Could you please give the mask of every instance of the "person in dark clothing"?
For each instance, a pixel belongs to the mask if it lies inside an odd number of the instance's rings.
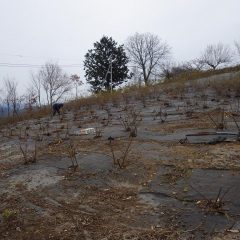
[[[55,104],[54,103],[52,107],[53,113],[53,117],[57,112],[59,116],[60,114],[60,110],[63,106],[63,104],[61,103],[56,103]]]

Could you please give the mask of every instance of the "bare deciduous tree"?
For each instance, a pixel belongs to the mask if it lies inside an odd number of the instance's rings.
[[[228,46],[224,45],[221,43],[220,43],[216,45],[208,45],[202,55],[201,59],[204,64],[209,67],[215,70],[219,65],[229,63],[232,61],[232,54],[230,49]]]
[[[33,85],[31,86],[26,89],[26,93],[24,97],[27,105],[27,108],[30,110],[32,110],[33,105],[36,105],[38,100],[38,96],[36,92],[36,90]]]
[[[84,83],[80,80],[80,76],[76,75],[78,74],[74,74],[70,76],[70,78],[74,85],[75,89],[76,99],[78,98],[78,87],[82,85]]]
[[[190,62],[176,63],[170,61],[166,61],[165,63],[161,65],[161,77],[162,77],[168,80],[179,76],[184,74],[185,75],[190,73],[195,70],[196,70],[192,65]]]
[[[47,97],[48,104],[52,107],[53,103],[59,101],[64,95],[70,91],[72,87],[71,84],[70,79],[62,70],[59,66],[58,64],[48,63],[46,63],[41,69],[39,72],[38,76],[40,80]]]
[[[167,43],[162,42],[157,35],[156,35],[149,33],[144,33],[142,34],[136,33],[132,36],[131,36],[127,39],[126,48],[129,56],[133,64],[137,66],[142,72],[143,79],[146,85],[149,84],[150,77],[151,75],[157,67],[159,67],[162,62],[169,56],[170,52],[170,48]]]
[[[139,88],[142,84],[142,78],[141,74],[139,70],[136,66],[133,66],[131,71],[133,75],[133,83],[139,86]]]
[[[8,113],[8,117],[10,114],[10,109],[12,106],[12,111],[13,115],[16,114],[17,114],[18,104],[19,99],[17,93],[17,84],[14,80],[6,79],[5,80],[5,92],[6,96],[5,100],[7,105]]]
[[[162,64],[161,65],[161,75],[159,75],[163,78],[168,80],[172,78],[173,77],[172,70],[176,64],[174,62],[170,61],[167,61]]]
[[[202,71],[204,68],[205,63],[204,63],[202,59],[198,58],[194,59],[186,63],[186,65],[189,69],[190,70]]]
[[[0,118],[2,114],[3,116],[4,114],[4,105],[1,104],[3,104],[5,99],[3,97],[3,89],[0,89]]]
[[[38,106],[41,107],[41,88],[42,90],[41,85],[41,79],[39,74],[37,75],[32,74],[32,82],[31,80],[32,87],[34,91],[36,94],[37,98]]]
[[[237,53],[239,56],[240,58],[240,43],[239,42],[235,42],[235,46],[237,51]]]

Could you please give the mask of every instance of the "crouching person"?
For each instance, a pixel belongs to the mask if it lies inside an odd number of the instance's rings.
[[[57,112],[59,116],[60,114],[60,109],[63,108],[63,104],[61,103],[54,103],[52,107],[53,115],[54,117]]]

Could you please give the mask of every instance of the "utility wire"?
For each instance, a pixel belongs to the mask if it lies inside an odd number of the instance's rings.
[[[47,57],[39,56],[32,56],[20,54],[11,54],[1,53],[0,51],[0,55],[2,56],[17,57],[18,59],[21,58],[21,59],[25,58],[40,59],[44,59]],[[69,59],[71,58],[62,58],[54,57],[58,60],[71,61],[78,61],[76,60],[80,58],[78,58],[72,59],[74,58]]]
[[[1,62],[0,63],[0,67],[16,67],[20,68],[37,67],[37,68],[45,66],[44,64],[31,64],[17,63]],[[81,67],[84,65],[80,64],[65,64],[61,65],[58,66],[66,68],[69,67]]]

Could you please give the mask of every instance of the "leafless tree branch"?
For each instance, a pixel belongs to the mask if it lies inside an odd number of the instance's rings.
[[[48,63],[46,63],[39,72],[38,77],[40,80],[47,97],[48,104],[51,106],[61,98],[72,89],[70,78],[62,71],[58,64]]]
[[[229,47],[220,43],[216,45],[208,45],[203,53],[201,58],[202,62],[203,63],[209,67],[215,70],[219,65],[230,63],[232,60],[233,55]]]
[[[166,60],[170,53],[170,48],[167,43],[162,42],[157,35],[155,35],[150,33],[138,34],[140,33],[135,33],[134,35],[129,37],[126,44],[126,49],[131,60],[133,64],[134,64],[139,68],[141,69],[143,78],[146,85],[149,84],[149,80],[151,75],[156,68],[165,60]]]

